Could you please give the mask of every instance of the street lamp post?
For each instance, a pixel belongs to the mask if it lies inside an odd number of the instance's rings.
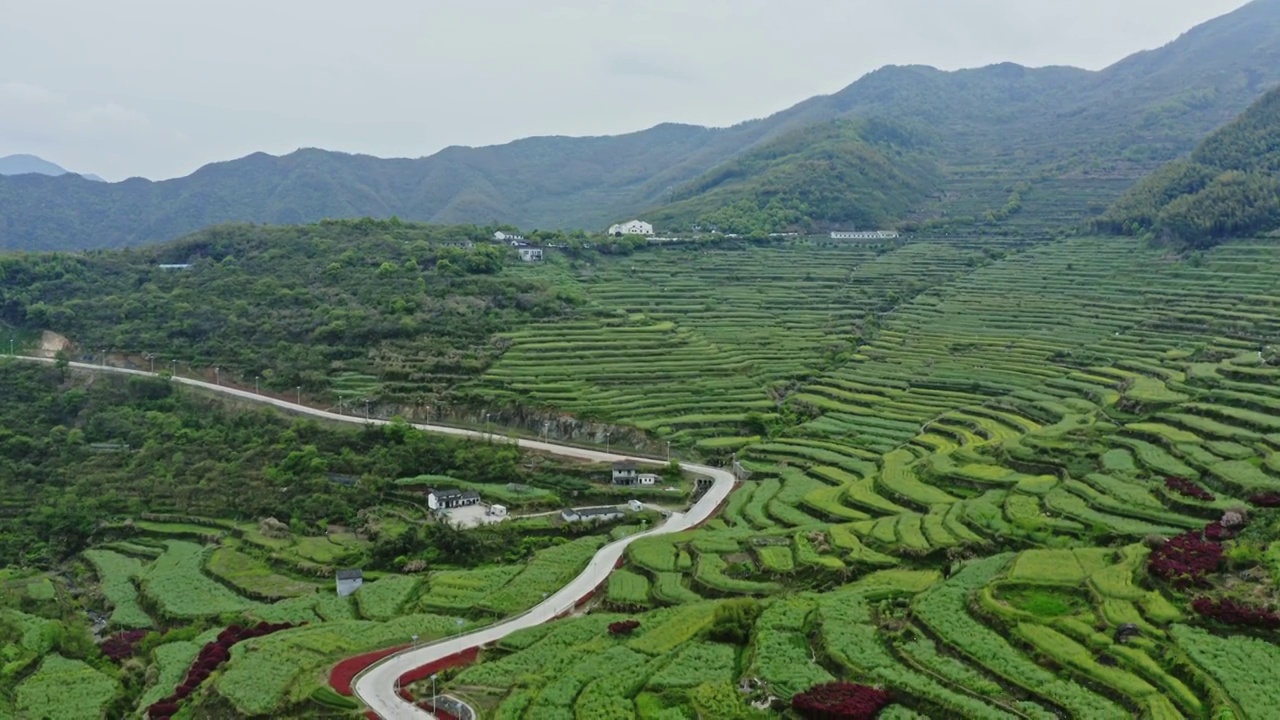
[[[171,360],[172,370],[171,375],[176,378],[177,375],[177,369],[178,361],[175,359]]]
[[[148,353],[146,356],[149,362],[149,371],[152,375],[155,372],[154,367],[154,362],[155,358],[154,354]]]
[[[413,648],[416,649],[417,643],[419,638],[419,634],[414,634],[410,636],[413,644]]]
[[[296,404],[301,405],[301,386],[296,386],[296,397],[297,399]]]
[[[260,376],[255,376],[255,394],[260,394]]]
[[[436,687],[437,673],[433,673],[431,676],[432,682],[432,707],[433,715],[437,710],[437,694]]]
[[[219,385],[221,384],[220,377],[220,366],[215,366],[215,376],[216,384]]]
[[[367,398],[365,401],[366,409],[366,421],[370,420],[370,402]]]
[[[671,461],[671,442],[666,440],[667,454],[667,461],[669,465]]]
[[[492,439],[492,433],[490,423],[490,419],[491,413],[485,413],[485,432],[491,442]]]
[[[605,431],[606,443],[606,453],[610,453],[610,434],[612,433]]]
[[[10,350],[10,355],[13,356],[15,355],[15,340],[12,336],[9,340]]]

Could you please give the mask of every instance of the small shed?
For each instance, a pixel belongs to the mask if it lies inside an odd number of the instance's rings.
[[[508,514],[508,509],[502,505],[495,504],[488,507],[488,514],[495,517],[506,517]]]
[[[363,583],[363,573],[361,569],[343,569],[336,572],[336,589],[339,597],[347,597],[354,593]]]

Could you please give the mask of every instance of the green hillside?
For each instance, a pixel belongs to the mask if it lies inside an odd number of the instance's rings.
[[[1280,229],[1280,88],[1270,92],[1235,121],[1210,136],[1194,150],[1188,158],[1170,163],[1139,184],[1116,203],[1096,224],[1101,228],[1114,233],[1155,235],[1190,247],[1204,248],[1231,237],[1248,236]]]
[[[491,335],[531,322],[573,313],[580,299],[545,280],[503,274],[511,249],[489,242],[491,230],[470,226],[446,227],[364,219],[299,226],[218,226],[170,243],[137,250],[70,254],[21,254],[0,256],[0,323],[33,331],[50,330],[74,339],[80,356],[98,358],[107,353],[140,364],[154,354],[157,368],[208,375],[218,366],[225,382],[247,386],[282,392],[298,389],[334,400],[372,398],[384,403],[421,404],[486,369],[501,349],[490,343]],[[190,267],[166,270],[161,264],[184,264]]]
[[[808,230],[831,225],[854,225],[860,227],[891,226],[923,203],[939,184],[939,170],[930,153],[933,149],[925,133],[884,121],[866,120],[860,121],[840,120],[797,130],[770,141],[713,170],[673,192],[674,203],[649,213],[647,217],[667,229],[714,228],[723,232],[746,235],[797,230]]]

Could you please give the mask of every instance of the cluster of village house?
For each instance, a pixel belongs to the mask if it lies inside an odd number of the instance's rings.
[[[521,260],[527,262],[535,262],[543,260],[543,249],[539,247],[530,247],[525,237],[521,235],[499,231],[494,233],[493,238],[497,242],[509,243],[517,252]],[[607,230],[607,235],[614,237],[621,237],[630,235],[639,236],[654,236],[654,230],[652,224],[639,220],[633,220],[628,222],[613,225]]]
[[[497,242],[509,243],[517,252],[521,260],[527,262],[537,262],[543,259],[543,247],[531,247],[525,236],[499,231],[494,233],[493,238]],[[674,238],[654,238],[654,229],[651,223],[639,220],[633,220],[628,222],[613,225],[606,231],[610,237],[639,236],[649,237],[653,241],[674,240]],[[894,239],[900,237],[897,231],[834,231],[829,234],[832,240],[861,240]],[[770,237],[785,237],[796,236],[798,233],[773,233]],[[727,237],[737,237],[735,234]]]
[[[478,492],[471,490],[447,489],[428,489],[426,493],[428,508],[434,511],[442,511],[479,505],[483,499]],[[634,461],[625,460],[612,464],[610,481],[612,485],[622,487],[652,487],[661,483],[661,475],[641,472]],[[583,508],[567,508],[561,511],[560,518],[566,522],[605,522],[623,518],[627,512],[620,507],[614,506]],[[341,598],[354,593],[363,583],[363,572],[359,569],[346,569],[336,572],[337,593]],[[487,514],[498,517],[507,517],[508,510],[505,506],[493,504],[488,507]],[[627,504],[627,511],[638,512],[643,509],[643,503],[633,499]]]

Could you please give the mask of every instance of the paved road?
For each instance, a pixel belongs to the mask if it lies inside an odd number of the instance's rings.
[[[651,530],[624,538],[604,546],[574,580],[528,612],[505,621],[473,632],[393,655],[357,676],[353,687],[357,696],[386,720],[433,720],[435,716],[403,700],[395,693],[398,677],[412,669],[471,648],[496,641],[517,630],[541,624],[572,608],[577,601],[603,583],[629,544],[643,537],[678,532],[694,527],[707,519],[733,490],[734,476],[723,468],[683,463],[684,470],[711,477],[714,484],[687,513],[673,513],[665,522]],[[355,423],[389,424],[383,420],[359,418],[320,410],[243,390],[175,376],[172,381],[274,406],[293,412],[331,420]],[[520,447],[561,456],[600,462],[609,462],[626,459],[657,465],[663,462],[534,440],[516,439]],[[490,434],[480,431],[426,424],[413,424],[415,428],[428,432],[466,437],[483,438]],[[141,376],[159,376],[151,372],[72,362],[72,368]],[[40,358],[19,357],[15,359],[50,363],[54,361]]]

